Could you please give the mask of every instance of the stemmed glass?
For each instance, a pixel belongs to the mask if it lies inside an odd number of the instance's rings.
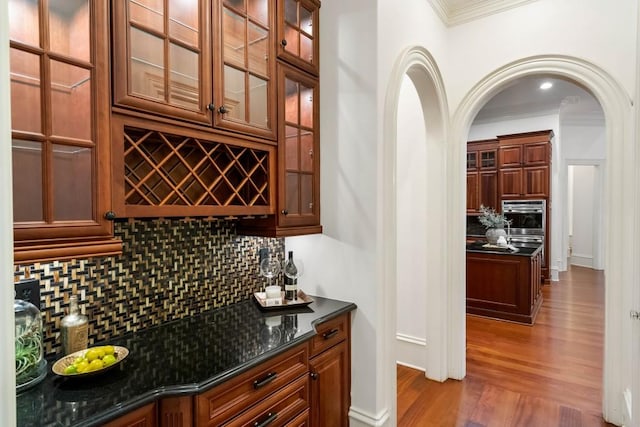
[[[279,274],[281,270],[281,266],[279,261],[275,257],[268,256],[261,261],[260,266],[260,272],[262,276],[266,277],[268,282],[268,286],[272,286],[272,279]]]

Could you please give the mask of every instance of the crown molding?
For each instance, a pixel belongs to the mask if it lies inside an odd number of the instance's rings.
[[[468,22],[476,19],[494,14],[530,3],[538,0],[481,0],[477,1],[472,4],[468,3],[460,7],[453,7],[445,0],[429,0],[435,12],[445,24],[449,27]]]

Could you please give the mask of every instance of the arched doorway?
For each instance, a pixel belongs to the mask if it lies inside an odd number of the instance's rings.
[[[424,191],[429,202],[441,206],[446,206],[446,193],[442,192],[443,177],[446,173],[448,110],[443,82],[438,67],[429,53],[422,47],[415,46],[404,49],[392,71],[385,101],[383,172],[384,177],[382,202],[383,210],[382,237],[384,244],[380,256],[383,279],[379,294],[383,303],[385,363],[383,383],[387,385],[385,389],[390,425],[395,425],[396,391],[396,373],[395,369],[397,325],[397,239],[398,233],[397,210],[398,190],[397,186],[398,120],[398,104],[403,80],[408,77],[415,88],[422,108],[424,128]],[[446,353],[448,338],[446,305],[441,303],[447,294],[447,268],[446,259],[447,231],[443,224],[447,222],[446,209],[429,210],[429,218],[424,218],[423,236],[415,236],[428,242],[424,256],[426,280],[425,300],[423,301],[425,342],[424,356],[425,376],[443,382],[447,377],[447,360]]]
[[[463,378],[465,374],[465,284],[464,269],[452,268],[456,265],[464,265],[464,247],[463,217],[465,209],[464,162],[466,138],[473,119],[484,104],[509,83],[521,77],[541,74],[554,75],[574,81],[590,90],[601,104],[605,116],[608,168],[605,182],[606,204],[610,212],[622,212],[633,208],[634,201],[623,194],[633,194],[634,170],[634,143],[630,120],[631,105],[630,98],[612,77],[596,66],[583,60],[562,56],[542,56],[523,59],[507,65],[495,71],[476,85],[462,101],[452,121],[450,153],[451,157],[448,192],[451,196],[450,216],[459,218],[459,227],[453,227],[449,239],[460,243],[460,248],[453,244],[448,254],[450,268],[449,273],[450,294],[448,319],[451,330],[449,353],[449,378]],[[619,424],[623,423],[623,410],[622,393],[630,379],[623,377],[622,373],[631,371],[631,325],[624,313],[628,313],[633,290],[634,268],[623,260],[635,256],[634,237],[622,221],[613,219],[613,215],[608,215],[605,227],[607,231],[605,245],[607,275],[606,279],[605,338],[603,393],[603,413],[607,420]]]

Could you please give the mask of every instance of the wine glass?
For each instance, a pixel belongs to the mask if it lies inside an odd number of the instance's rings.
[[[280,273],[281,267],[279,262],[275,257],[268,256],[263,259],[260,263],[260,272],[262,276],[266,277],[268,282],[268,286],[272,286],[272,279]]]

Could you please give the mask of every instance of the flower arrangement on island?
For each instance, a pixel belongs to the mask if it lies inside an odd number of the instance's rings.
[[[481,204],[480,209],[481,214],[478,218],[479,222],[488,229],[497,228],[503,228],[511,224],[511,220],[505,218],[504,214],[496,212],[494,208],[487,207]]]

